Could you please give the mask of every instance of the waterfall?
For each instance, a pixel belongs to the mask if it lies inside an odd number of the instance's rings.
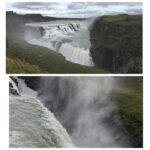
[[[91,59],[89,50],[82,48],[76,49],[78,48],[74,47],[71,45],[67,43],[66,43],[62,45],[59,51],[62,55],[63,54],[64,57],[65,55],[66,60],[71,61],[75,63],[81,64],[83,65],[87,65],[87,67],[90,63],[91,65]],[[69,52],[68,50],[69,48]]]
[[[27,26],[38,27],[42,27],[44,30],[45,31],[44,36],[43,36],[39,38],[30,38],[29,32],[25,37],[26,41],[30,43],[31,44],[42,46],[43,46],[51,50],[57,51],[58,52],[62,54],[66,59],[66,60],[79,64],[89,66],[93,66],[92,58],[91,58],[89,49],[90,47],[89,33],[88,26],[88,21],[75,21],[71,20],[69,21],[65,20],[61,21],[57,20],[59,21],[43,22],[29,23],[25,25]]]
[[[128,138],[125,132],[119,117],[116,113],[116,107],[115,103],[111,99],[111,93],[117,86],[117,84],[114,77],[39,77],[36,82],[38,83],[36,91],[32,90],[30,84],[32,85],[32,80],[29,80],[30,77],[24,77],[23,79],[15,78],[17,80],[14,84],[14,79],[10,79],[10,88],[18,91],[16,92],[10,90],[10,118],[9,122],[10,132],[10,147],[74,147],[74,145],[77,147],[90,147],[94,148],[99,147],[104,148],[127,147],[130,145]],[[29,82],[24,82],[28,80]]]
[[[68,134],[64,128],[50,111],[46,108],[43,105],[37,97],[37,92],[36,92],[32,90],[25,84],[23,80],[19,79],[17,79],[18,85],[10,78],[10,88],[9,113],[9,141],[10,147],[17,148],[17,147],[22,148],[36,148],[57,147],[74,147],[74,146]],[[12,92],[12,88],[15,91],[17,92]],[[18,93],[20,94],[15,94]]]

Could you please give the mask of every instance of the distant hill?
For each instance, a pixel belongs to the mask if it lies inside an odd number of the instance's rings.
[[[51,21],[54,20],[52,21],[57,20],[84,20],[87,18],[83,19],[85,18],[64,18],[54,17],[44,16],[40,14],[18,14],[12,11],[6,11],[6,16],[9,17],[15,17],[15,19],[18,18],[18,19],[22,19],[26,22],[42,22]]]

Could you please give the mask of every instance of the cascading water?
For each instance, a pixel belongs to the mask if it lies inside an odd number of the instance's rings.
[[[75,21],[74,20],[64,21],[60,20],[62,21],[41,22],[33,23],[29,23],[25,25],[28,26],[37,27],[41,27],[43,28],[45,32],[43,36],[39,38],[30,38],[30,35],[26,35],[25,37],[26,41],[32,44],[43,46],[60,53],[69,61],[83,65],[92,66],[93,66],[92,57],[91,59],[89,48],[90,48],[90,44],[88,26],[88,21],[83,21],[79,20]]]
[[[74,147],[74,145],[78,147],[128,147],[130,144],[126,136],[123,131],[124,129],[120,121],[118,116],[113,116],[116,109],[115,104],[111,101],[109,96],[112,91],[117,85],[113,77],[39,77],[36,81],[38,84],[36,88],[36,92],[30,89],[30,84],[33,80],[33,76],[31,81],[29,78],[31,77],[24,77],[23,79],[17,78],[17,84],[14,83],[14,79],[10,79],[10,147]],[[25,82],[28,80],[30,82]]]
[[[18,88],[16,85],[14,81],[10,78],[10,105],[9,110],[10,116],[9,120],[10,124],[9,134],[10,133],[9,137],[10,137],[9,141],[10,147],[23,147],[21,148],[26,147],[26,148],[33,147],[31,148],[40,147],[38,148],[43,147],[43,148],[48,147],[74,147],[69,136],[66,131],[49,110],[43,106],[36,96],[37,93],[26,86],[26,85],[23,80],[17,79],[16,79],[18,83]]]

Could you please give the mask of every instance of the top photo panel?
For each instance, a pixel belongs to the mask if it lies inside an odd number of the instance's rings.
[[[9,74],[84,74],[142,74],[142,56],[143,51],[142,49],[143,45],[142,41],[143,31],[143,21],[142,17],[143,13],[143,7],[141,2],[104,2],[74,2],[64,3],[44,2],[7,2],[6,5],[6,73]]]

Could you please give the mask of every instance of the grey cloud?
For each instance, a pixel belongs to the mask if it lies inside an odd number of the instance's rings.
[[[13,7],[20,9],[38,9],[45,8],[46,9],[49,4],[49,3],[35,2],[18,2],[20,3],[15,3],[14,2]]]
[[[40,13],[43,15],[61,17],[90,17],[100,15],[109,14],[126,13],[137,14],[141,13],[142,15],[142,3],[132,2],[133,3],[129,2],[76,2],[68,3],[44,2],[20,2],[18,3],[13,3],[11,9],[19,13]]]

